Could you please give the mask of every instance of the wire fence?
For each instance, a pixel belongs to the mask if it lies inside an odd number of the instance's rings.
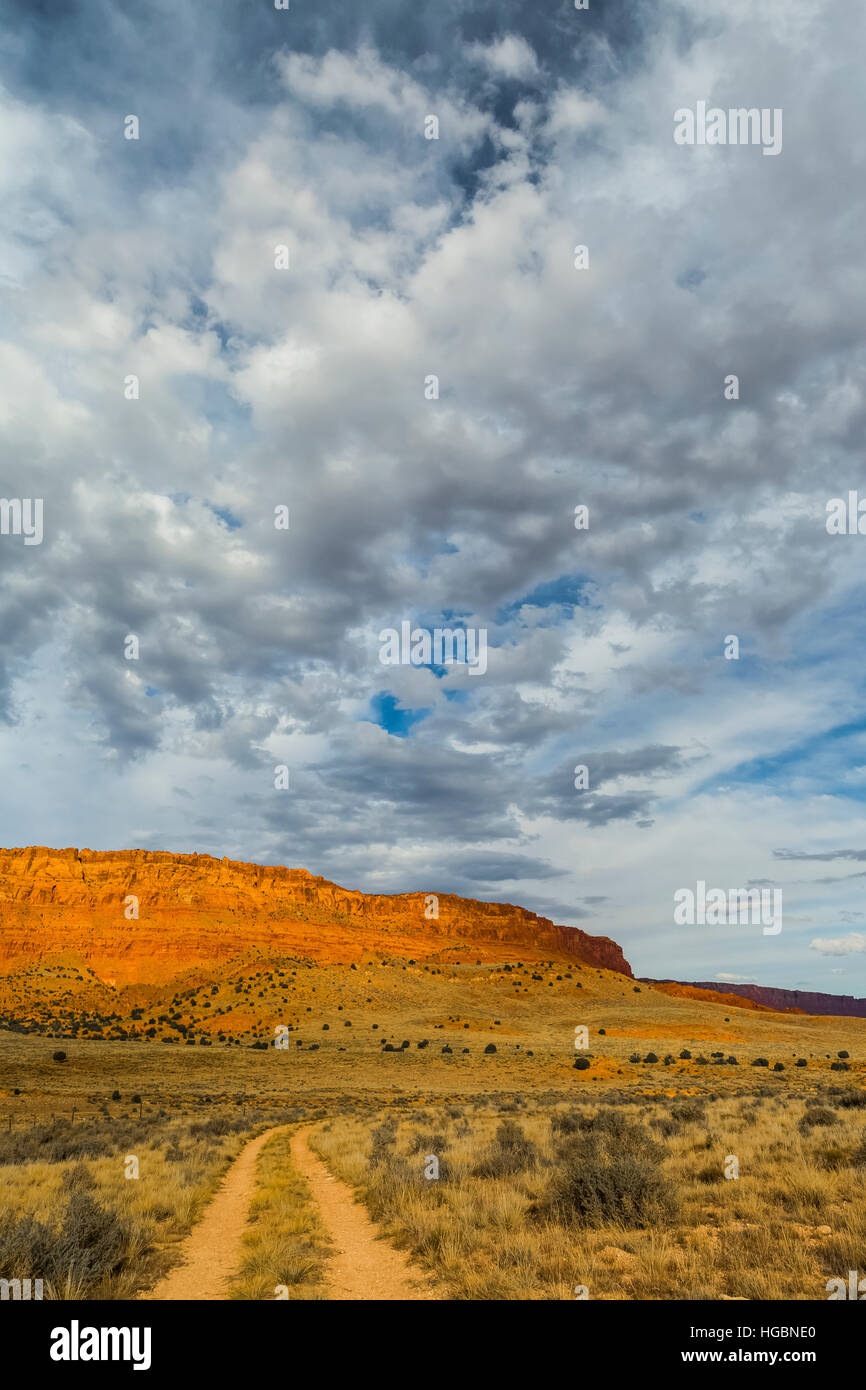
[[[135,1119],[140,1121],[145,1119],[161,1123],[175,1119],[201,1119],[203,1115],[212,1114],[224,1107],[203,1105],[191,1110],[177,1107],[168,1110],[161,1108],[150,1111],[145,1116],[142,1103],[134,1111],[115,1116],[101,1111],[92,1112],[75,1106],[69,1111],[48,1112],[43,1114],[14,1113],[10,1112],[0,1117],[0,1133],[26,1130],[39,1127],[55,1128],[58,1123],[76,1124],[95,1123],[111,1123],[121,1120]],[[240,1118],[245,1118],[248,1104],[244,1103],[239,1107],[228,1102],[233,1109],[239,1110]]]

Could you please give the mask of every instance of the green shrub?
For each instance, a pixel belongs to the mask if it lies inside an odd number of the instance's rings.
[[[73,1166],[64,1170],[61,1177],[61,1186],[64,1192],[71,1194],[76,1191],[93,1191],[97,1186],[96,1181],[84,1163],[79,1162]]]
[[[448,1145],[448,1137],[440,1132],[431,1133],[417,1132],[412,1136],[409,1146],[409,1153],[413,1155],[422,1152],[426,1154],[433,1154],[440,1155]]]
[[[10,1211],[0,1218],[0,1278],[43,1278],[54,1297],[87,1296],[102,1279],[116,1276],[131,1266],[142,1252],[140,1238],[116,1211],[97,1202],[88,1192],[76,1186],[71,1192],[64,1215],[58,1227],[52,1228],[30,1216],[18,1217]]]
[[[707,1118],[705,1107],[701,1101],[695,1100],[684,1100],[671,1106],[671,1119],[681,1123],[705,1123]]]
[[[807,1133],[812,1128],[818,1126],[828,1126],[836,1123],[837,1118],[833,1111],[825,1107],[817,1106],[806,1110],[799,1123],[800,1133]]]
[[[525,1134],[521,1125],[511,1120],[505,1120],[499,1124],[493,1141],[481,1161],[473,1170],[473,1175],[481,1177],[505,1177],[536,1168],[538,1156],[536,1146]]]
[[[396,1140],[396,1123],[392,1118],[374,1128],[371,1137],[372,1142],[369,1163],[374,1168],[390,1159]]]
[[[580,1117],[579,1113],[574,1112],[551,1115],[550,1123],[553,1133],[566,1134],[571,1134],[578,1130],[580,1121]]]
[[[660,1169],[665,1151],[639,1125],[626,1123],[623,1127],[603,1123],[563,1140],[557,1152],[558,1166],[543,1197],[529,1209],[533,1216],[569,1224],[601,1226],[617,1223],[632,1227],[643,1227],[670,1219],[675,1209],[671,1185]]]
[[[675,1120],[666,1118],[654,1118],[650,1120],[650,1127],[657,1129],[662,1136],[666,1138],[681,1133],[681,1127]]]

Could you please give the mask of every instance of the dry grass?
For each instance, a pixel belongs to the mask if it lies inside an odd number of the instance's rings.
[[[295,1168],[290,1154],[291,1134],[284,1132],[274,1136],[266,1145],[258,1159],[256,1178],[257,1190],[251,1208],[251,1227],[245,1238],[246,1250],[241,1268],[234,1284],[233,1298],[239,1300],[272,1300],[278,1297],[294,1300],[317,1300],[325,1297],[322,1282],[323,1261],[327,1251],[327,1240],[311,1201],[307,1183]]]
[[[825,1102],[835,1117],[831,1125],[800,1126],[808,1108],[804,1101],[736,1097],[711,1101],[678,1114],[676,1101],[624,1107],[615,1114],[662,1145],[657,1167],[629,1127],[626,1148],[664,1183],[662,1204],[648,1207],[640,1223],[603,1204],[634,1177],[613,1171],[623,1134],[608,1145],[578,1147],[584,1179],[591,1169],[593,1193],[601,1192],[602,1209],[569,1210],[549,1199],[558,1189],[574,1138],[554,1129],[550,1120],[591,1119],[597,1108],[531,1108],[519,1118],[526,1141],[534,1146],[535,1162],[499,1174],[491,1160],[502,1115],[475,1112],[462,1119],[439,1110],[374,1125],[349,1116],[315,1129],[310,1141],[337,1174],[360,1190],[371,1214],[445,1284],[449,1297],[460,1299],[571,1299],[582,1284],[594,1299],[827,1299],[826,1280],[866,1264],[866,1209],[861,1198],[866,1159],[863,1110],[839,1108],[832,1096]],[[440,1180],[422,1176],[431,1136],[439,1139]],[[730,1154],[738,1159],[740,1178],[726,1180],[724,1167]]]
[[[0,1278],[43,1278],[45,1299],[129,1299],[156,1281],[170,1265],[172,1248],[191,1230],[233,1158],[247,1140],[265,1124],[254,1114],[239,1126],[235,1118],[204,1123],[176,1120],[150,1124],[148,1140],[128,1142],[131,1134],[108,1125],[102,1126],[102,1154],[56,1162],[28,1158],[20,1153],[21,1135],[15,1145],[15,1161],[0,1166]],[[23,1136],[35,1151],[42,1147],[38,1129]],[[130,1155],[138,1160],[138,1178],[126,1177]]]
[[[363,1104],[366,1097],[394,1094],[467,1095],[533,1089],[599,1093],[612,1086],[752,1092],[761,1075],[751,1063],[765,1057],[773,1084],[794,1089],[836,1079],[831,1066],[850,1065],[850,1081],[866,1083],[866,1019],[771,1013],[685,998],[570,959],[542,960],[534,950],[518,963],[485,959],[453,946],[445,953],[461,961],[413,960],[413,953],[346,963],[279,958],[251,966],[232,961],[200,971],[198,980],[109,992],[112,1042],[85,1035],[79,1009],[92,986],[63,977],[67,1012],[47,1034],[0,1030],[0,1129],[10,1117],[15,1128],[46,1112],[106,1108],[111,1114],[129,1112],[131,1095],[140,1094],[145,1108],[190,1108],[189,1102],[227,1105],[243,1095],[259,1104],[276,1091],[313,1103],[352,1093]],[[54,1007],[38,1003],[43,972],[31,965],[24,976],[0,975],[0,1000],[15,1028],[50,1027]],[[574,1043],[577,1023],[588,1028],[589,1048],[576,1058]],[[277,1027],[290,1028],[288,1049],[272,1047]],[[52,1061],[54,1050],[66,1051],[66,1063]],[[574,1060],[590,1064],[576,1072]]]
[[[74,1256],[51,1285],[57,1295],[76,1288],[89,1297],[127,1298],[156,1281],[244,1140],[242,1135],[194,1134],[192,1124],[215,1114],[263,1123],[328,1120],[317,1141],[334,1170],[364,1192],[370,1209],[459,1298],[571,1298],[580,1283],[596,1298],[825,1298],[826,1280],[866,1266],[858,1193],[864,1170],[866,1110],[843,1109],[830,1086],[866,1087],[866,1020],[769,1013],[681,998],[572,961],[542,962],[528,952],[522,965],[485,961],[460,948],[461,963],[380,958],[347,964],[285,962],[219,969],[195,990],[149,986],[142,1021],[157,1020],[153,1042],[0,1032],[0,1277],[45,1277],[32,1255],[68,1248]],[[267,1299],[283,1283],[293,1298],[317,1297],[317,1232],[306,1224],[306,1193],[287,1166],[273,1167],[283,1148],[263,1156],[261,1206],[235,1296]],[[596,1136],[567,1146],[570,1111],[614,1105],[663,1149],[644,1183],[639,1154],[612,1173],[616,1144]],[[62,1175],[80,1161],[92,1177],[98,1212],[80,1200],[71,1213]],[[518,1144],[496,1143],[496,1129],[506,1119],[520,1121],[535,1161],[523,1163]],[[396,1114],[394,1143],[380,1135],[383,1162],[370,1169],[372,1133]],[[172,1009],[214,1045],[182,1046]],[[575,1070],[575,1024],[589,1028],[588,1068]],[[258,1047],[221,1044],[219,1028],[229,1025]],[[265,1045],[281,1023],[292,1025],[289,1050]],[[739,1158],[741,1178],[726,1182],[722,1168],[729,1153]],[[429,1153],[442,1161],[439,1181],[421,1177]],[[54,1138],[39,1149],[33,1125],[49,1126],[56,1116]],[[140,1158],[140,1180],[123,1177],[128,1152]],[[62,1126],[75,1106],[75,1137],[68,1148]],[[592,1212],[616,1209],[616,1218],[595,1227]],[[830,1123],[805,1119],[821,1107],[831,1111]],[[95,1116],[96,1148],[81,1115]],[[18,1229],[28,1213],[45,1229]],[[16,1231],[3,1227],[3,1212],[15,1214]],[[831,1072],[850,1053],[849,1073]]]

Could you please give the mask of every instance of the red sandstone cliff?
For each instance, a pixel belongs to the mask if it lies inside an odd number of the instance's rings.
[[[826,1016],[866,1017],[866,999],[849,996],[755,985],[706,982],[695,987],[707,991],[725,990],[729,995],[739,997],[740,1001],[747,1000],[777,1011],[803,1013]]]
[[[345,961],[372,950],[423,957],[469,942],[478,954],[535,957],[551,952],[631,976],[631,969],[614,941],[557,925],[520,907],[438,895],[438,920],[425,917],[426,894],[383,896],[350,891],[304,870],[262,866],[206,856],[144,851],[97,851],[32,847],[0,850],[0,971],[62,952],[74,952],[103,977],[122,983],[169,978],[191,965],[222,961],[250,950],[267,955],[295,953]],[[127,917],[130,896],[137,898],[138,917]]]

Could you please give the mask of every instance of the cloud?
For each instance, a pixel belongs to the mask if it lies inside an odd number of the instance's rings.
[[[844,937],[832,939],[828,938],[813,940],[810,944],[810,949],[825,955],[849,955],[866,953],[866,934],[853,932]]]
[[[706,28],[700,4],[600,13],[589,35],[578,13],[516,4],[395,11],[392,0],[321,14],[221,10],[203,30],[195,5],[157,0],[126,21],[102,1],[45,25],[19,5],[0,62],[1,425],[5,496],[45,498],[45,541],[37,548],[0,536],[0,744],[9,773],[0,839],[112,847],[133,843],[298,864],[358,886],[394,891],[427,884],[541,906],[555,882],[555,910],[620,940],[638,970],[708,979],[720,966],[781,985],[815,965],[807,921],[828,932],[858,909],[856,882],[788,879],[801,861],[863,861],[866,851],[813,847],[866,843],[861,677],[866,559],[856,537],[828,537],[823,507],[860,477],[866,372],[856,290],[862,278],[857,144],[835,136],[859,128],[863,16],[842,5],[774,4],[772,27],[739,0]],[[669,920],[672,891],[687,882],[764,883],[776,872],[786,894],[785,959],[767,944],[684,939]],[[700,99],[740,102],[785,108],[785,152],[769,161],[749,149],[679,148],[672,140],[673,109]],[[458,620],[489,632],[487,675],[381,665],[377,632],[405,620],[434,627]],[[121,121],[132,107],[141,117],[141,141],[124,141]],[[291,794],[274,789],[274,766],[291,766]],[[590,767],[590,790],[574,791],[575,764]],[[722,656],[730,632],[742,638],[739,662]],[[740,375],[740,400],[724,400],[727,373]],[[574,269],[577,243],[590,247],[589,270]],[[290,529],[274,528],[274,507],[290,507]],[[574,530],[576,505],[589,507],[589,530]],[[139,637],[138,660],[123,656],[128,634]],[[289,269],[275,269],[276,246],[289,248]]]
[[[600,101],[593,97],[589,97],[572,88],[565,87],[556,92],[551,101],[546,126],[546,134],[551,137],[574,135],[585,132],[602,123],[605,118],[604,108]]]
[[[494,74],[507,78],[527,81],[536,77],[539,72],[538,60],[530,44],[519,35],[509,33],[488,44],[474,43],[467,46],[467,54],[472,61],[483,64]]]
[[[842,849],[837,849],[818,852],[808,852],[778,849],[773,852],[776,858],[792,862],[830,862],[838,860],[857,862],[866,862],[866,850]]]

